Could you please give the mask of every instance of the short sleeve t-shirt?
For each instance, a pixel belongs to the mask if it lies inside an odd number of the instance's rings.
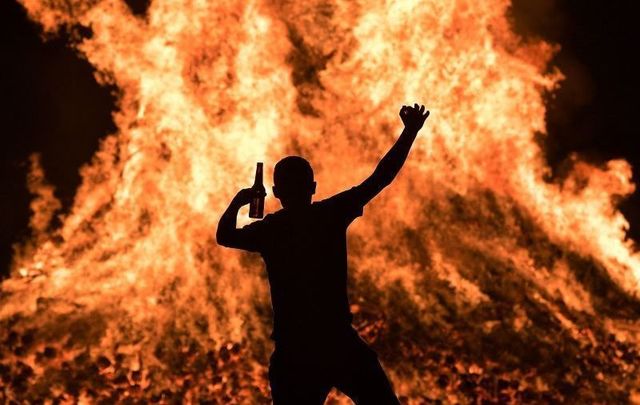
[[[361,192],[357,186],[329,198],[297,209],[283,209],[267,216],[263,220],[255,222],[241,228],[245,249],[261,253],[265,262],[270,285],[274,319],[273,337],[275,341],[309,335],[319,336],[349,327],[352,319],[347,296],[347,259],[346,230],[350,223],[363,213]]]

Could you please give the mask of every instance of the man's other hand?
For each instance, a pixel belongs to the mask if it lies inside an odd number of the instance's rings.
[[[421,129],[427,117],[429,116],[430,112],[426,110],[424,105],[419,106],[418,104],[414,104],[414,107],[408,106],[403,105],[401,109],[399,114],[405,126],[408,130],[412,130],[416,132]]]

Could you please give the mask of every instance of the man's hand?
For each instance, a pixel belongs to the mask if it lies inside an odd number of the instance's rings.
[[[236,195],[233,200],[233,204],[237,206],[243,206],[250,203],[253,198],[257,196],[263,197],[267,195],[266,194],[264,187],[260,189],[256,189],[252,187],[253,188],[246,188],[239,191]]]
[[[419,106],[418,104],[414,104],[414,107],[408,106],[402,106],[399,114],[404,124],[406,129],[417,132],[421,129],[427,117],[429,116],[430,112],[426,110],[424,105]]]
[[[233,204],[239,206],[243,206],[250,203],[252,199],[256,194],[256,190],[252,188],[247,188],[240,190],[236,195],[233,200]]]

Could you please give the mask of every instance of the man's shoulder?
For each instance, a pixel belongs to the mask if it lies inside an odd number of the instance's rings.
[[[360,199],[361,190],[360,186],[353,186],[353,187],[335,194],[317,202],[318,207],[332,207],[339,208],[347,206],[357,205],[361,198]]]
[[[319,207],[339,217],[348,219],[347,223],[350,223],[354,218],[363,215],[362,191],[360,186],[355,186],[317,202]]]
[[[273,212],[266,215],[265,216],[263,220],[268,221],[273,221],[283,217],[286,216],[286,210],[285,210],[281,208],[281,209],[278,210]]]
[[[282,218],[286,216],[286,212],[282,209],[279,210],[268,214],[267,213],[264,217],[260,222],[264,223],[266,225],[275,224],[281,221],[283,219]]]
[[[353,187],[337,193],[322,200],[318,203],[331,203],[347,199],[351,199],[356,197],[361,191],[361,186],[353,186]]]

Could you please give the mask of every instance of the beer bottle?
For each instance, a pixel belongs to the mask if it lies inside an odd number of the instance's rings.
[[[255,181],[252,187],[255,193],[250,203],[249,212],[249,218],[262,218],[264,214],[264,200],[266,193],[263,183],[263,163],[258,161],[257,165],[255,177]]]

